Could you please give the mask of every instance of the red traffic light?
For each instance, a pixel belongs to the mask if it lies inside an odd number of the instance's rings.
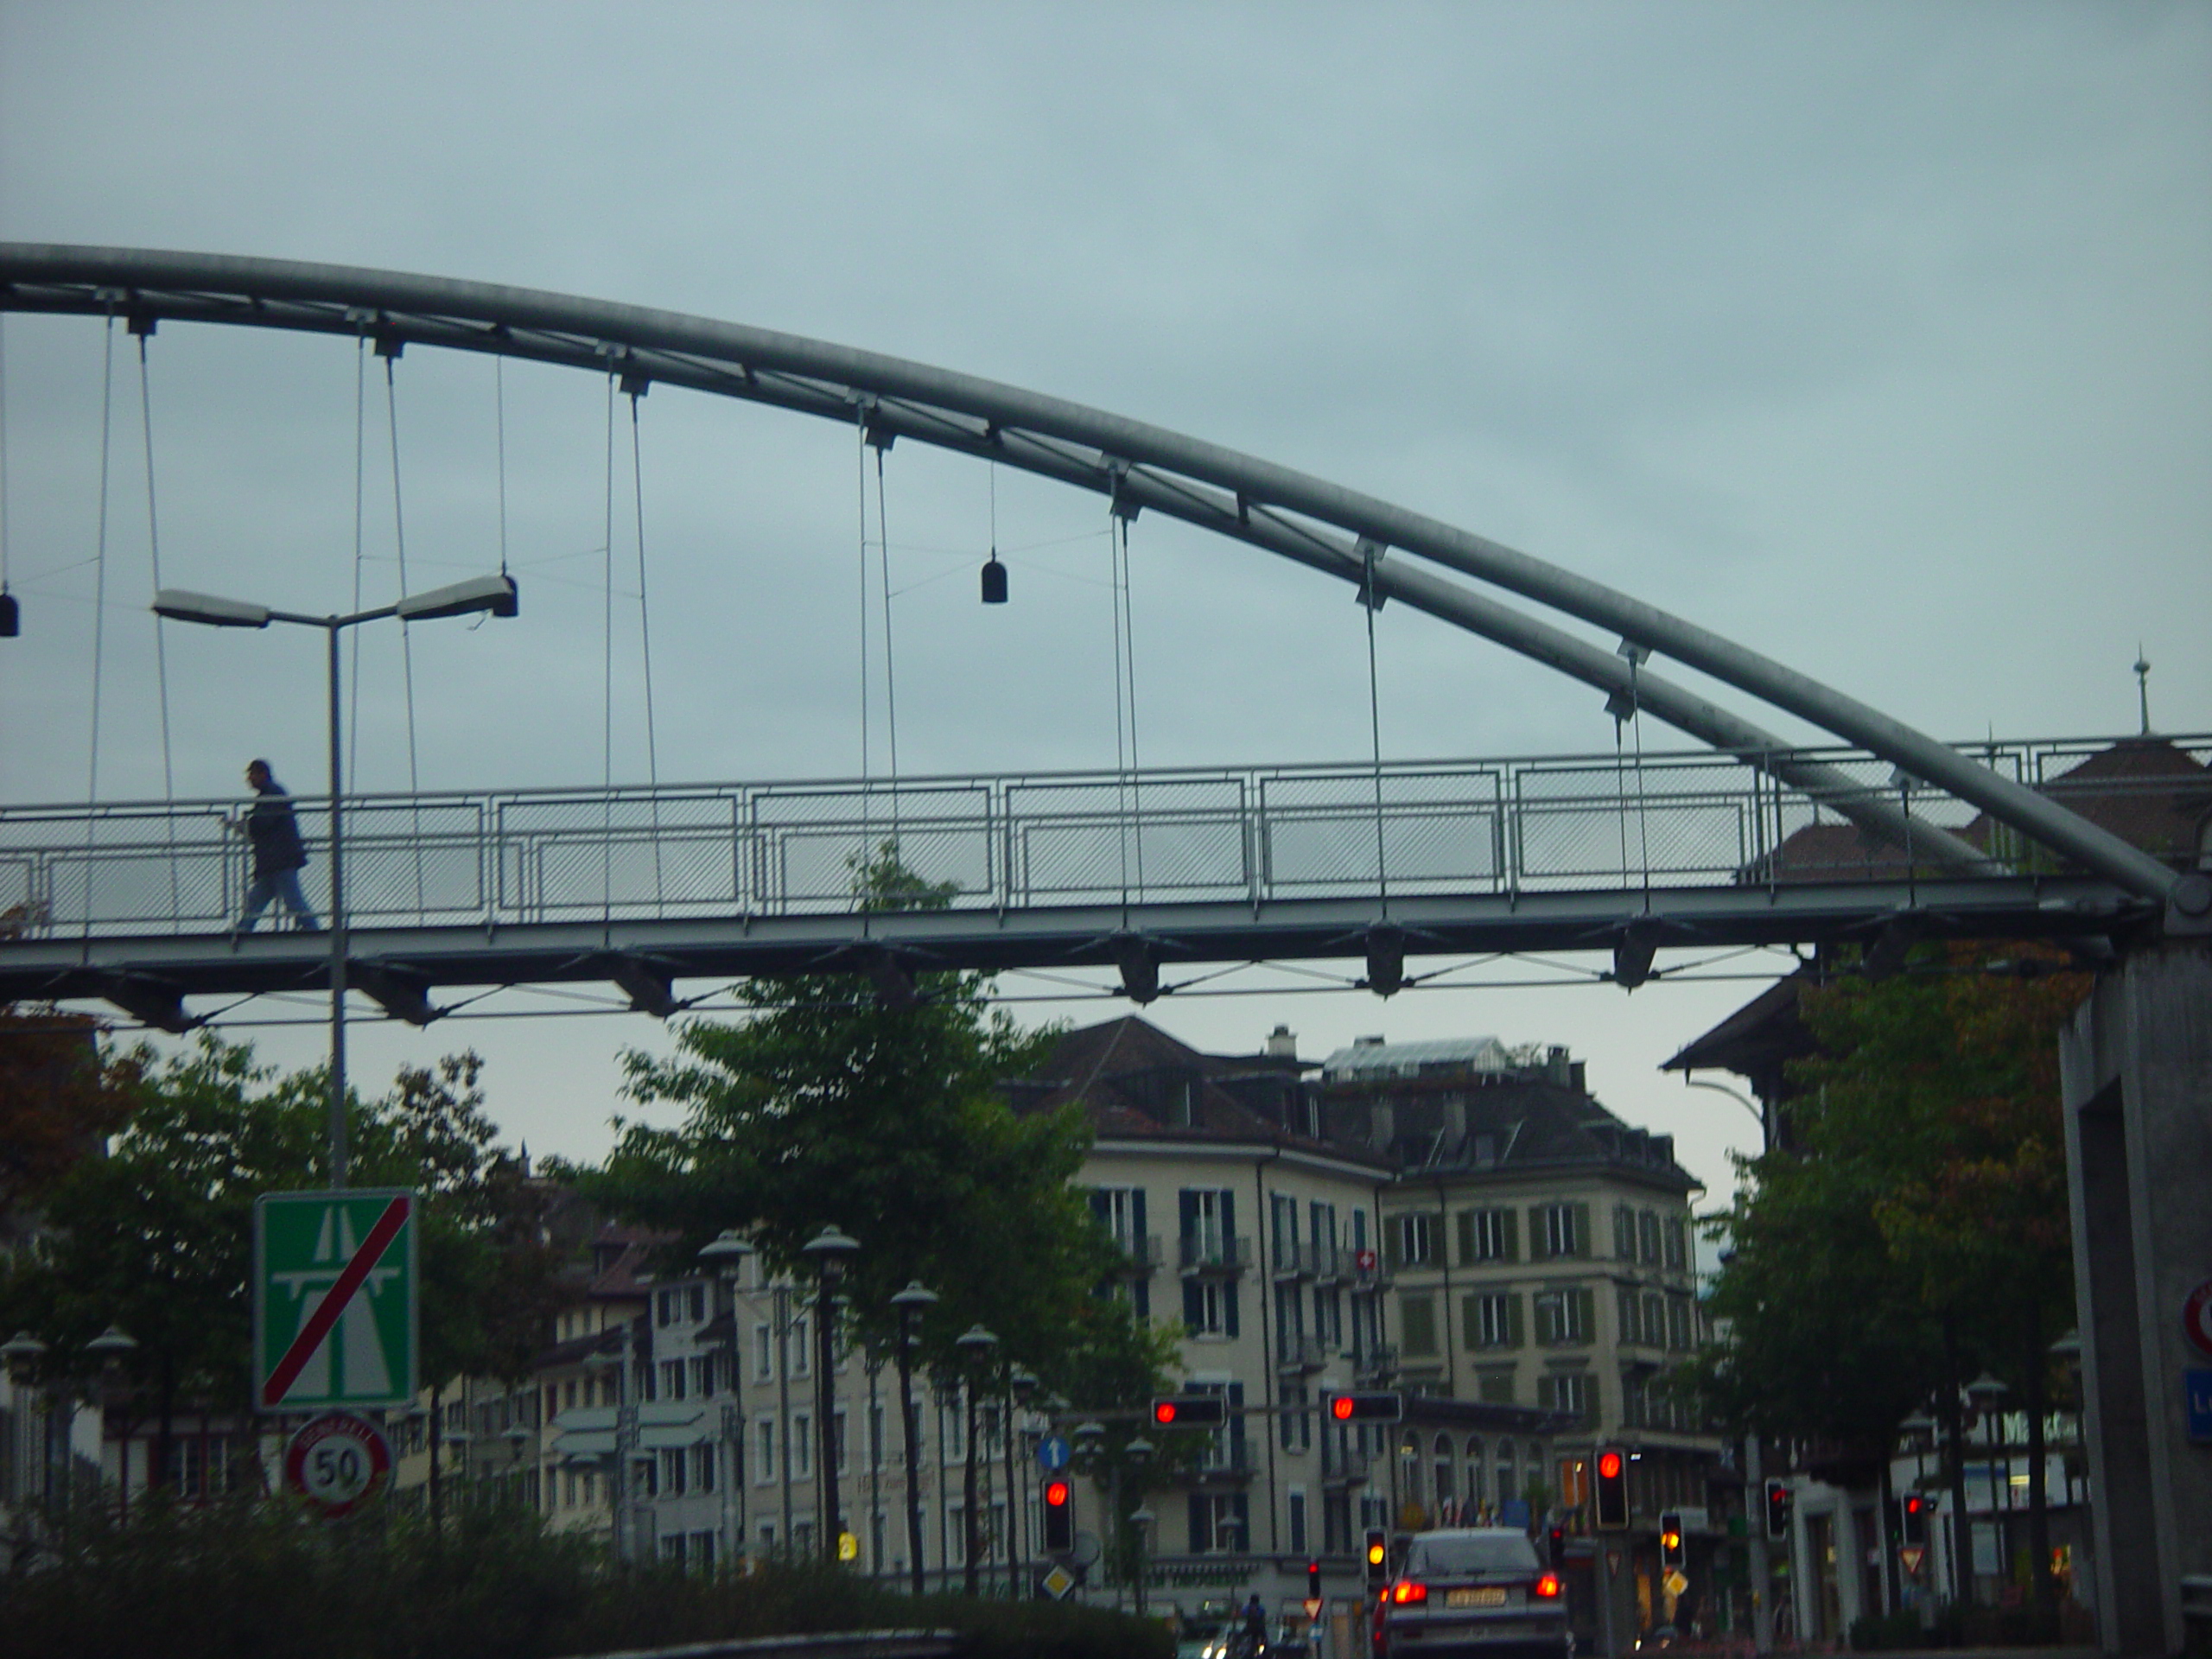
[[[1152,1417],[1156,1426],[1165,1428],[1218,1427],[1226,1421],[1226,1402],[1220,1394],[1154,1397],[1152,1405]]]
[[[1607,1450],[1600,1454],[1598,1459],[1598,1471],[1601,1478],[1610,1480],[1618,1478],[1622,1472],[1623,1459],[1618,1451]]]
[[[1055,1479],[1047,1483],[1044,1489],[1044,1501],[1048,1507],[1056,1509],[1065,1507],[1069,1500],[1071,1488],[1065,1480]]]
[[[1332,1420],[1342,1422],[1365,1421],[1398,1422],[1403,1420],[1403,1396],[1395,1390],[1372,1391],[1325,1394],[1325,1408]]]

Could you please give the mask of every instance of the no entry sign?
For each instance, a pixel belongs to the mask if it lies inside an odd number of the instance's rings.
[[[2183,1306],[2183,1320],[2184,1330],[2190,1342],[2206,1355],[2212,1356],[2212,1281],[2207,1281],[2197,1287],[2186,1299]]]
[[[416,1392],[417,1313],[416,1253],[417,1197],[410,1190],[359,1190],[262,1195],[255,1203],[254,1350],[255,1404],[262,1412],[410,1405]]]

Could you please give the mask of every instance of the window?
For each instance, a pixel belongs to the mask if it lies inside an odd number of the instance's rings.
[[[1187,1279],[1183,1281],[1184,1319],[1192,1336],[1217,1336],[1233,1338],[1239,1334],[1236,1285],[1233,1281],[1210,1279]]]
[[[681,1401],[686,1397],[686,1364],[682,1359],[661,1361],[660,1394],[662,1398],[672,1401]]]
[[[1338,1236],[1336,1205],[1313,1200],[1309,1205],[1310,1236],[1317,1262],[1325,1269],[1333,1268]]]
[[[1692,1308],[1690,1300],[1686,1296],[1676,1295],[1667,1298],[1668,1326],[1667,1332],[1669,1347],[1678,1351],[1687,1351],[1693,1347],[1692,1327]]]
[[[1497,1502],[1502,1506],[1520,1497],[1519,1482],[1515,1465],[1515,1446],[1511,1440],[1501,1440],[1498,1444],[1497,1457]]]
[[[1427,1294],[1406,1293],[1400,1296],[1400,1326],[1402,1351],[1408,1357],[1435,1356],[1439,1352],[1433,1297]]]
[[[656,1324],[664,1328],[671,1323],[674,1313],[676,1293],[665,1289],[656,1294],[654,1300]]]
[[[1532,1243],[1539,1259],[1554,1259],[1586,1255],[1588,1252],[1587,1204],[1556,1203],[1532,1208]]]
[[[810,1478],[813,1472],[814,1444],[810,1416],[804,1413],[794,1413],[791,1419],[788,1452],[791,1475],[795,1480]]]
[[[1618,1205],[1613,1210],[1613,1254],[1618,1259],[1632,1262],[1637,1258],[1637,1233],[1634,1212],[1627,1205]]]
[[[1185,1260],[1185,1264],[1230,1264],[1234,1236],[1234,1194],[1229,1189],[1183,1189],[1179,1195]]]
[[[797,1377],[809,1376],[811,1359],[811,1344],[809,1334],[810,1323],[804,1314],[793,1317],[789,1328],[789,1346],[787,1350],[792,1375]]]
[[[1661,1230],[1656,1212],[1647,1210],[1640,1214],[1641,1257],[1646,1265],[1658,1266],[1662,1258]]]
[[[1515,1212],[1501,1208],[1462,1211],[1459,1217],[1459,1243],[1461,1265],[1511,1262],[1518,1255]]]
[[[1665,1224],[1665,1267],[1671,1271],[1687,1271],[1688,1254],[1686,1224],[1679,1218],[1671,1218]]]
[[[775,1558],[777,1551],[777,1529],[774,1522],[762,1522],[759,1529],[759,1546],[761,1556],[765,1560]]]
[[[1390,1236],[1400,1265],[1412,1267],[1428,1266],[1433,1259],[1431,1217],[1427,1212],[1409,1211],[1390,1217]]]
[[[685,1448],[664,1448],[660,1455],[659,1491],[672,1495],[681,1495],[688,1490],[688,1460]]]
[[[1287,1510],[1290,1552],[1294,1555],[1305,1555],[1307,1549],[1307,1511],[1306,1495],[1302,1490],[1294,1489],[1287,1495]]]
[[[1587,1289],[1572,1288],[1540,1293],[1534,1298],[1537,1343],[1551,1345],[1588,1343],[1591,1338],[1592,1294]]]
[[[706,1317],[706,1287],[702,1284],[696,1284],[688,1287],[689,1318],[693,1323],[703,1321]]]
[[[848,1413],[841,1407],[833,1415],[832,1435],[836,1470],[841,1475],[848,1471],[849,1461]]]
[[[774,1376],[774,1356],[772,1333],[769,1324],[763,1322],[755,1325],[753,1333],[754,1376],[756,1381],[771,1381]]]
[[[1246,1549],[1249,1529],[1249,1500],[1245,1493],[1189,1495],[1190,1548],[1192,1554],[1242,1553]]]
[[[1326,1352],[1342,1350],[1344,1339],[1342,1292],[1338,1289],[1317,1287],[1313,1294],[1313,1335]]]
[[[1295,1269],[1299,1265],[1298,1203],[1293,1196],[1279,1192],[1269,1195],[1270,1249],[1276,1268],[1285,1270]]]
[[[1101,1187],[1091,1190],[1090,1200],[1092,1214],[1119,1249],[1135,1255],[1145,1229],[1144,1194],[1141,1189],[1127,1187]]]
[[[1513,1293],[1482,1293],[1465,1298],[1463,1306],[1463,1320],[1466,1344],[1472,1349],[1496,1349],[1519,1346],[1522,1339],[1520,1313],[1520,1297]]]
[[[1641,1298],[1643,1317],[1640,1328],[1640,1338],[1648,1346],[1662,1346],[1666,1340],[1666,1313],[1664,1298],[1658,1291],[1645,1292]]]
[[[1618,1339],[1623,1344],[1633,1344],[1640,1342],[1639,1295],[1632,1287],[1616,1287]]]
[[[703,1398],[712,1391],[715,1355],[695,1356],[690,1362],[692,1392]]]
[[[757,1421],[755,1427],[754,1477],[756,1484],[769,1484],[776,1480],[777,1437],[777,1422],[772,1417],[762,1417]]]
[[[1573,1414],[1579,1422],[1588,1423],[1592,1415],[1592,1395],[1589,1375],[1582,1372],[1558,1372],[1548,1374],[1539,1379],[1539,1405],[1545,1408]]]
[[[714,1492],[716,1483],[716,1447],[712,1442],[702,1442],[691,1448],[693,1458],[692,1483],[696,1490],[704,1492]]]
[[[1280,1445],[1286,1452],[1301,1452],[1310,1448],[1313,1421],[1309,1411],[1306,1385],[1302,1381],[1284,1382],[1281,1390],[1278,1421]]]

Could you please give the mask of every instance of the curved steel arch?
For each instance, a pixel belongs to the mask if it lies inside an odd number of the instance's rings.
[[[503,354],[617,374],[635,388],[657,380],[861,425],[878,445],[904,435],[1103,493],[1130,517],[1147,506],[1353,582],[1371,603],[1395,597],[1607,691],[1834,805],[1863,827],[1942,863],[1984,864],[1983,852],[1879,799],[1834,769],[1784,758],[1785,741],[1637,665],[1644,652],[1663,653],[1863,747],[2135,893],[2203,914],[2212,892],[2065,808],[1868,706],[1696,625],[1513,549],[1389,503],[1196,438],[1001,383],[803,337],[665,311],[505,286],[355,268],[230,256],[52,245],[0,244],[0,309],[190,321],[371,337],[385,346],[417,343]],[[1392,549],[1413,554],[1622,635],[1615,654],[1383,553]]]

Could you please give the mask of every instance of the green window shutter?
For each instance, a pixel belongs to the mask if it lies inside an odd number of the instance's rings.
[[[1529,1258],[1533,1262],[1549,1259],[1548,1245],[1544,1222],[1544,1206],[1539,1205],[1529,1208]]]
[[[1457,1214],[1458,1256],[1460,1266],[1472,1265],[1476,1258],[1474,1211],[1463,1210]]]
[[[1522,1294],[1517,1292],[1510,1294],[1507,1298],[1508,1320],[1508,1345],[1516,1349],[1525,1344],[1525,1334]]]
[[[1402,1230],[1398,1216],[1387,1216],[1382,1218],[1382,1228],[1384,1259],[1387,1266],[1395,1268],[1402,1266]]]
[[[1580,1314],[1578,1325],[1580,1341],[1587,1343],[1594,1340],[1594,1292],[1588,1288],[1579,1288],[1573,1293],[1578,1303]]]
[[[1591,1206],[1587,1202],[1576,1202],[1573,1206],[1576,1251],[1578,1256],[1586,1258],[1592,1255]]]
[[[1501,1211],[1503,1251],[1503,1260],[1509,1263],[1516,1263],[1519,1260],[1518,1211],[1508,1207]]]

